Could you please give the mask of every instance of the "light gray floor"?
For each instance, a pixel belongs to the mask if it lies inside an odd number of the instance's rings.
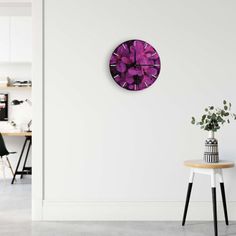
[[[212,222],[187,222],[186,226],[182,227],[180,222],[31,222],[31,213],[30,209],[31,205],[31,187],[29,178],[22,181],[18,180],[16,184],[12,186],[8,180],[5,184],[0,180],[0,236],[209,236],[214,236]],[[227,228],[223,222],[219,222],[219,236],[236,236],[236,222],[231,222]]]

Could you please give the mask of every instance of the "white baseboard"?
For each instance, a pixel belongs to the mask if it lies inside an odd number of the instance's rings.
[[[181,221],[184,207],[184,202],[67,202],[43,201],[42,220],[49,221],[119,221]],[[190,202],[188,213],[187,220],[196,220],[201,221],[212,220],[212,202]],[[228,202],[228,210],[229,220],[236,220],[236,202]],[[222,202],[218,202],[218,219],[222,220],[224,219]]]
[[[43,205],[41,200],[36,200],[32,199],[32,220],[35,221],[41,221],[43,218]]]

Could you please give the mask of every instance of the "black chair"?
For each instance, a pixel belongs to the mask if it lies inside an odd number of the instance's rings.
[[[12,167],[8,158],[9,153],[10,154],[14,154],[17,152],[9,152],[6,147],[4,140],[1,133],[0,134],[0,156],[1,160],[5,155],[8,164],[13,176],[14,176],[14,173]]]

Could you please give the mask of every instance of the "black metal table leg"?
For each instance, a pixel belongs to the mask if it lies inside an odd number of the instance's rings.
[[[15,184],[14,183],[16,176],[17,175],[21,175],[21,179],[23,176],[23,175],[27,175],[32,173],[32,168],[30,167],[26,167],[26,163],[28,158],[29,151],[31,147],[32,141],[32,137],[30,136],[25,136],[25,141],[19,158],[13,178],[11,184]],[[23,162],[23,167],[22,171],[18,171],[22,158],[24,154],[24,150],[25,152],[27,142],[28,142],[28,146],[27,151],[25,157],[24,164]]]
[[[224,210],[225,220],[226,225],[230,224],[228,222],[228,220],[227,208],[226,199],[225,192],[224,183],[222,182],[220,183],[221,191],[223,206]]]
[[[185,224],[187,214],[189,202],[192,188],[192,184],[194,184],[190,182],[188,186],[187,194],[186,199],[184,211],[182,223],[182,226],[186,225]]]
[[[14,184],[15,178],[17,174],[20,163],[24,152],[27,141],[27,138],[26,138],[24,143],[23,146],[19,159],[15,170],[13,178],[11,184]]]
[[[213,210],[214,226],[214,228],[215,236],[218,236],[218,232],[217,221],[217,210],[216,195],[216,188],[214,187],[212,187],[212,194]]]
[[[29,151],[31,147],[31,142],[32,144],[31,139],[29,139],[29,143],[27,151],[24,162],[22,169],[21,177],[20,177],[22,180],[24,173],[24,172],[26,169],[26,165],[28,157]]]

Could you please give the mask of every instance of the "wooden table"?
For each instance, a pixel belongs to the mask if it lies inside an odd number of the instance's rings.
[[[184,162],[184,165],[191,168],[189,181],[186,200],[185,205],[182,223],[182,227],[183,225],[184,227],[190,198],[194,177],[195,173],[209,175],[211,179],[212,196],[213,208],[214,228],[215,236],[218,236],[217,215],[216,194],[216,178],[218,175],[220,184],[223,204],[224,209],[225,221],[226,225],[228,225],[228,218],[226,201],[224,184],[223,175],[222,169],[235,167],[234,166],[234,162],[230,161],[221,161],[217,163],[208,163],[202,160],[189,160]]]
[[[11,184],[15,184],[14,183],[16,176],[17,175],[21,175],[21,177],[22,179],[24,175],[31,175],[32,173],[32,167],[27,167],[26,165],[28,157],[29,152],[32,144],[32,132],[1,132],[2,135],[7,136],[24,137],[25,137],[25,142],[24,142],[22,150],[17,163],[16,167]],[[26,152],[25,157],[23,164],[23,167],[21,171],[18,170],[23,156],[24,152],[26,148],[27,143],[28,143],[28,147]]]

